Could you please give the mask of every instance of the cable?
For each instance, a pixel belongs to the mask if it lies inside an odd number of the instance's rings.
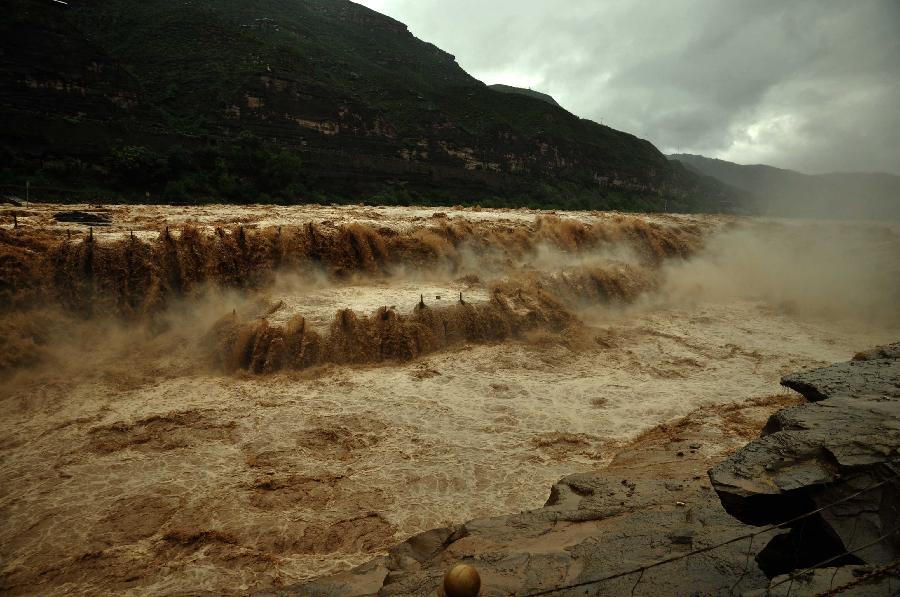
[[[709,552],[744,539],[758,536],[776,529],[783,528],[850,500],[863,494],[878,488],[900,477],[900,473],[893,476],[882,480],[865,489],[856,492],[827,505],[780,523],[772,524],[755,531],[709,546],[694,550],[629,570],[599,578],[524,594],[522,597],[536,597],[550,594],[569,589],[587,586],[604,582],[637,573],[643,575],[644,571],[686,558],[695,555]],[[831,561],[848,554],[844,553],[827,561]],[[855,551],[871,546],[867,545]]]
[[[803,570],[791,574],[789,577],[777,582],[769,584],[769,590],[786,582],[791,581],[816,569],[821,568],[834,561],[847,555],[851,555],[875,545],[894,534],[900,531],[900,524],[897,527],[873,541],[856,549],[846,551],[831,557]]]
[[[900,568],[900,560],[896,560],[883,566],[875,569],[855,579],[837,587],[829,590],[825,592],[816,594],[815,597],[828,597],[839,594],[849,589],[859,585],[864,584],[868,581],[876,578],[890,574],[892,570]]]

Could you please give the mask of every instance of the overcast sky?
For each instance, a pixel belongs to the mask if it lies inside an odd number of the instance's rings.
[[[413,34],[455,55],[462,68],[485,83],[505,83],[545,91],[573,113],[649,139],[665,153],[690,152],[745,163],[762,163],[814,173],[833,171],[883,171],[900,174],[900,0],[356,0],[407,24]]]

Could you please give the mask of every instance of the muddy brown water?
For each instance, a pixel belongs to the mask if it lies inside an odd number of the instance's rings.
[[[776,221],[697,216],[628,216],[585,212],[557,216],[549,226],[544,213],[500,210],[303,207],[110,208],[113,224],[94,234],[99,253],[135,235],[152,270],[140,292],[131,290],[121,267],[93,263],[45,260],[63,243],[79,243],[85,227],[52,221],[53,205],[38,205],[20,219],[15,239],[4,229],[5,274],[33,302],[7,301],[1,316],[5,354],[0,409],[0,588],[11,593],[168,594],[182,592],[238,593],[290,583],[357,565],[416,532],[477,517],[509,513],[542,505],[552,483],[567,474],[604,468],[622,445],[653,426],[705,406],[733,404],[782,392],[777,380],[783,373],[846,359],[856,351],[899,337],[900,230],[881,223]],[[320,260],[296,259],[249,284],[235,284],[218,257],[199,256],[191,263],[180,238],[186,224],[199,236],[194,246],[210,246],[242,225],[252,247],[258,235],[302,229],[310,223],[337,240],[350,224],[365,241],[347,266],[347,253],[319,253]],[[284,330],[299,315],[321,344],[315,360],[256,374],[241,365],[218,369],[210,332],[222,318]],[[433,312],[458,309],[460,291],[468,308],[505,309],[503,317],[463,321],[455,333],[416,327],[420,300]],[[352,311],[360,336],[339,335],[343,348],[365,345],[368,357],[357,364],[341,364],[331,340],[345,310]],[[418,350],[406,361],[384,342],[398,337],[377,319],[393,311]],[[288,332],[244,337],[241,351],[284,354]],[[183,280],[197,281],[176,292],[163,260],[167,224]],[[74,304],[57,298],[60,287],[83,293]],[[149,307],[142,300],[155,283],[163,300]],[[184,270],[189,263],[203,264],[203,277]],[[81,311],[87,299],[104,310]]]

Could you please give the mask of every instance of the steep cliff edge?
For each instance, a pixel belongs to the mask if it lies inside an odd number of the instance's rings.
[[[0,183],[20,184],[29,177],[39,186],[93,186],[132,195],[194,200],[206,197],[294,199],[316,197],[363,199],[375,196],[460,202],[495,198],[505,204],[539,203],[559,207],[615,207],[639,209],[733,210],[735,191],[672,164],[647,141],[580,118],[538,99],[495,91],[465,73],[450,54],[415,38],[403,24],[347,0],[190,1],[89,0],[68,6],[44,0],[17,0],[12,17],[0,27],[0,108],[4,158],[9,158]]]
[[[814,516],[786,524],[792,531],[772,541],[759,556],[759,565],[771,575],[814,565],[831,558],[836,565],[859,563],[884,566],[900,559],[900,378],[900,343],[860,354],[852,361],[783,377],[782,384],[803,394],[811,402],[775,413],[767,423],[762,436],[711,470],[709,476],[727,511],[740,520],[754,525],[781,524],[807,512],[822,510]]]

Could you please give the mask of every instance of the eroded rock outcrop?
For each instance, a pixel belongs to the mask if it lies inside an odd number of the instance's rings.
[[[759,564],[770,576],[812,566],[832,557],[831,565],[856,564],[884,565],[900,557],[900,414],[900,343],[857,355],[853,361],[783,377],[782,384],[803,394],[811,402],[775,413],[763,430],[763,435],[710,471],[711,480],[727,511],[745,523],[759,525],[786,522],[808,512],[824,508],[821,512],[790,525],[792,533],[776,538],[759,556]]]

